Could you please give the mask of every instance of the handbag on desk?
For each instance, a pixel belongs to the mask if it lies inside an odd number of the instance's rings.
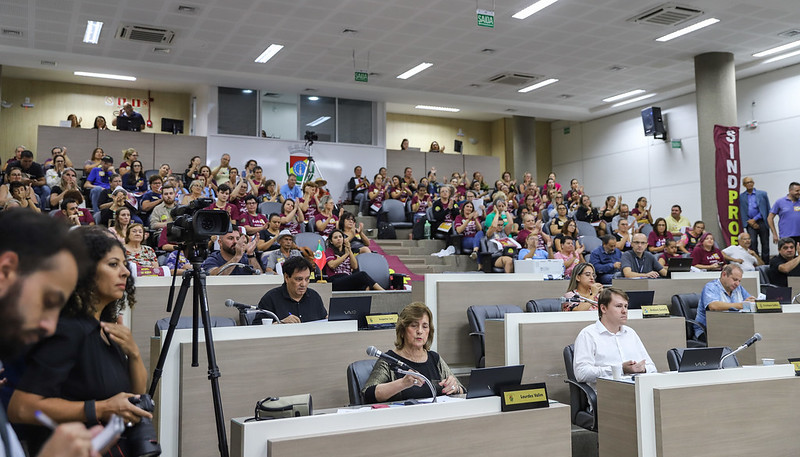
[[[302,394],[298,395],[281,397],[267,397],[257,402],[255,408],[254,417],[256,421],[283,418],[307,416],[313,414],[312,399],[310,394]]]

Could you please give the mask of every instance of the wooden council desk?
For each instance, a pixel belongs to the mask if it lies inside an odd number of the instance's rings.
[[[546,408],[509,412],[500,412],[500,397],[494,397],[378,409],[366,409],[347,413],[329,414],[256,422],[244,422],[244,418],[232,419],[230,444],[232,457],[314,457],[322,455],[329,457],[371,457],[385,455],[434,455],[438,457],[453,457],[485,455],[539,457],[571,457],[571,430],[568,404],[552,403]]]
[[[597,311],[575,311],[569,312],[529,313],[506,314],[505,320],[487,320],[485,326],[485,341],[486,367],[525,364],[522,383],[546,382],[549,398],[569,404],[569,386],[565,383],[566,373],[563,351],[566,346],[574,343],[579,332],[585,327],[596,321],[598,316]],[[649,354],[660,371],[668,371],[666,353],[669,349],[685,347],[685,328],[684,319],[679,317],[651,318],[643,319],[641,310],[629,310],[627,324],[637,332]]]
[[[213,328],[213,334],[217,361],[221,374],[219,382],[226,426],[231,418],[253,414],[256,401],[269,396],[281,396],[310,393],[315,408],[328,408],[346,406],[349,402],[346,375],[347,366],[354,361],[370,358],[364,353],[367,347],[373,345],[385,350],[393,347],[395,330],[357,331],[356,321]],[[191,367],[191,329],[176,330],[167,357],[156,400],[158,411],[158,435],[165,456],[209,457],[218,455],[218,449],[213,405],[203,333],[199,334],[198,367]],[[154,339],[156,350],[162,340]],[[154,356],[152,366],[157,362]]]
[[[743,367],[714,371],[654,373],[637,376],[635,383],[598,378],[598,437],[600,457],[674,457],[697,456],[710,457],[759,455],[792,456],[800,455],[800,424],[796,416],[796,408],[800,398],[800,378],[796,377],[792,365]]]
[[[774,358],[776,363],[788,363],[788,358],[800,357],[800,339],[798,335],[800,331],[800,305],[783,305],[783,313],[749,313],[727,312],[707,312],[708,336],[709,346],[727,346],[732,349],[736,349],[757,332],[762,335],[762,340],[736,354],[741,365],[752,365],[761,364],[761,358]]]

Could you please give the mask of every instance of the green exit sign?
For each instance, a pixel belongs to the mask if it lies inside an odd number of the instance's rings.
[[[356,71],[354,77],[355,81],[358,82],[368,82],[368,72]]]
[[[563,130],[563,134],[565,135],[570,134],[570,127],[564,127]]]
[[[483,27],[494,28],[494,11],[485,10],[477,9],[477,25]]]

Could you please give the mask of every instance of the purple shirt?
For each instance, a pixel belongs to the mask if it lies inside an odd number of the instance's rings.
[[[780,237],[800,236],[800,200],[793,202],[787,197],[783,197],[775,202],[770,212],[779,217],[778,226],[778,230]]]

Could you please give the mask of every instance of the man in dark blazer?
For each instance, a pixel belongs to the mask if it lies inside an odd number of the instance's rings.
[[[752,240],[752,249],[759,253],[759,244],[762,258],[765,264],[769,264],[769,253],[770,249],[769,238],[769,227],[767,221],[770,209],[770,205],[767,193],[764,191],[754,189],[754,181],[752,177],[745,177],[742,182],[746,190],[740,194],[739,200],[742,225],[750,235]]]

